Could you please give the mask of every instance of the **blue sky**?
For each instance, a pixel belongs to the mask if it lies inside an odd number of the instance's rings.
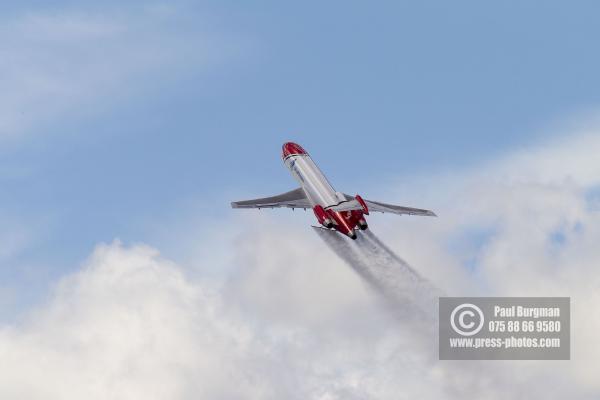
[[[279,399],[396,398],[451,399],[507,397],[598,398],[599,320],[588,314],[600,304],[600,162],[598,17],[600,6],[591,1],[393,2],[74,1],[25,1],[0,4],[0,391],[0,398],[105,400],[118,393],[131,398],[158,399],[217,398]],[[281,143],[295,140],[307,149],[337,189],[371,199],[433,209],[440,218],[368,215],[371,231],[425,279],[450,296],[570,296],[572,360],[565,363],[455,363],[438,360],[437,339],[408,320],[394,318],[373,289],[314,233],[312,212],[231,210],[230,201],[285,192],[296,185],[280,159]],[[400,277],[385,273],[385,281],[401,283]]]
[[[26,2],[0,8],[0,83],[5,87],[0,105],[0,217],[4,222],[0,236],[9,245],[0,256],[0,278],[6,287],[19,291],[19,302],[77,265],[97,243],[118,237],[127,242],[153,242],[164,235],[157,226],[177,227],[200,210],[213,220],[230,216],[229,200],[287,191],[295,185],[280,161],[280,145],[289,139],[303,144],[338,188],[352,192],[390,176],[439,172],[488,160],[504,152],[540,141],[546,125],[595,108],[599,101],[598,6],[593,2],[501,2],[380,2],[376,4],[353,2],[306,3],[209,1],[157,3],[133,2],[126,6],[116,3]]]

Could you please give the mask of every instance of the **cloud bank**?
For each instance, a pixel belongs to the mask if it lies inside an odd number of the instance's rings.
[[[600,353],[595,333],[600,329],[600,318],[595,310],[600,301],[600,248],[600,214],[596,189],[600,181],[599,165],[592,160],[600,150],[600,136],[592,132],[514,154],[472,171],[432,178],[427,182],[436,189],[436,200],[424,202],[437,210],[441,218],[427,222],[422,219],[378,220],[370,226],[380,229],[379,236],[423,275],[449,294],[572,296],[572,361],[526,361],[438,362],[435,337],[426,336],[408,322],[399,321],[382,305],[372,291],[308,229],[285,229],[277,218],[264,213],[254,218],[255,227],[241,228],[238,239],[231,242],[231,265],[213,265],[231,271],[226,279],[215,281],[190,276],[189,269],[161,257],[158,251],[145,245],[125,246],[118,242],[98,246],[79,272],[64,278],[45,302],[17,322],[0,328],[0,397],[20,399],[194,399],[198,398],[385,399],[412,398],[437,399],[564,398],[585,399],[598,397],[600,387],[595,372]],[[226,258],[218,255],[213,258],[222,264]],[[211,258],[196,262],[211,263]]]

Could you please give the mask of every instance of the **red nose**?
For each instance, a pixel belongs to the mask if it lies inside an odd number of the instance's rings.
[[[307,152],[299,145],[295,143],[291,142],[288,142],[283,144],[282,149],[282,158],[284,159],[291,155],[307,154]]]

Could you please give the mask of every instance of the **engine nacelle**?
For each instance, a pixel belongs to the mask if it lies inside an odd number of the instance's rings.
[[[368,225],[365,219],[361,218],[358,222],[357,224],[360,230],[366,230],[368,227]]]
[[[355,198],[361,206],[365,215],[369,215],[369,211],[366,203],[362,198],[361,196],[357,194],[355,197]]]
[[[333,221],[321,205],[316,205],[313,209],[314,213],[317,218],[318,222],[324,226],[329,229],[333,227]]]

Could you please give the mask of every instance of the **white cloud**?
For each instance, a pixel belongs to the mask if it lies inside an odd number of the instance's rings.
[[[588,191],[599,180],[589,173],[591,156],[600,152],[600,142],[579,135],[547,148],[521,152],[474,171],[427,182],[430,187],[446,188],[437,195],[438,219],[371,217],[372,227],[408,262],[451,294],[510,295],[566,295],[572,297],[572,361],[441,362],[436,359],[436,338],[404,321],[395,321],[349,268],[308,230],[282,225],[279,216],[252,216],[252,224],[231,224],[245,228],[226,250],[233,252],[231,259],[221,254],[195,262],[229,270],[229,280],[214,282],[189,277],[185,269],[161,257],[156,250],[142,245],[124,248],[119,242],[99,246],[80,271],[64,279],[49,300],[19,323],[0,329],[0,398],[37,399],[93,399],[290,398],[307,399],[488,398],[594,398],[600,391],[595,371],[600,352],[596,337],[600,322],[595,309],[600,301],[600,248],[600,214],[589,203]],[[204,239],[205,248],[224,248]]]
[[[20,398],[72,399],[84,397],[93,399],[174,398],[191,398],[191,394],[211,398],[217,388],[220,395],[234,394],[248,385],[247,377],[234,375],[230,368],[243,360],[237,360],[251,339],[248,327],[236,326],[221,316],[219,300],[209,289],[188,283],[177,267],[158,257],[156,251],[143,246],[126,249],[115,243],[109,246],[99,246],[81,272],[65,279],[59,286],[50,303],[31,315],[23,327],[3,328],[0,338],[0,353],[3,357],[0,391],[2,398]],[[229,386],[229,379],[236,379],[236,386]]]
[[[63,119],[71,120],[84,116],[94,115],[115,107],[134,94],[139,96],[168,82],[174,82],[191,73],[195,73],[207,66],[220,61],[226,52],[221,37],[202,28],[202,21],[196,21],[193,26],[183,20],[176,10],[170,8],[148,7],[134,7],[127,11],[99,12],[48,12],[0,17],[0,86],[4,89],[0,102],[0,139],[14,138],[26,133],[46,133],[54,123]]]
[[[308,265],[299,258],[285,266],[293,275],[271,269],[261,270],[265,264],[248,265],[260,276],[252,281],[232,283],[237,294],[225,299],[208,283],[190,281],[178,266],[160,257],[156,251],[146,246],[126,248],[118,242],[98,247],[81,271],[62,280],[49,302],[16,326],[5,326],[0,332],[0,397],[26,399],[72,399],[84,397],[92,399],[293,398],[360,398],[390,389],[379,388],[379,379],[370,378],[372,364],[387,378],[387,368],[396,368],[389,352],[400,353],[401,334],[386,328],[390,323],[365,294],[357,279],[330,256],[330,261],[320,265]],[[264,237],[264,243],[277,242],[283,251],[294,250],[294,240],[277,240],[277,232]],[[255,295],[256,284],[273,293],[268,300]],[[322,287],[314,280],[297,281],[301,271],[314,278],[323,277]],[[269,302],[278,302],[279,309],[273,314]],[[317,318],[301,309],[303,305],[315,311]],[[325,291],[338,296],[323,298]],[[337,282],[337,294],[325,286],[335,287]],[[245,307],[240,307],[239,299],[245,301]],[[414,379],[417,370],[409,373]],[[280,283],[271,281],[279,276]],[[373,346],[362,346],[371,341]]]
[[[430,178],[428,184],[435,188],[442,188],[435,199],[428,199],[440,216],[433,224],[414,219],[391,225],[391,221],[383,221],[387,234],[393,238],[393,244],[407,259],[423,269],[428,276],[454,294],[546,296],[570,296],[572,300],[572,360],[567,363],[537,363],[534,368],[527,364],[528,373],[547,375],[582,398],[587,393],[600,393],[600,386],[593,370],[600,357],[600,347],[594,337],[600,326],[600,319],[593,310],[600,302],[600,248],[596,245],[600,239],[600,212],[592,194],[600,183],[600,164],[596,161],[600,149],[600,136],[596,128],[585,131],[563,136],[536,147],[523,149],[475,170],[438,179]],[[533,379],[528,384],[538,390],[548,381]],[[519,374],[527,368],[518,368]]]

